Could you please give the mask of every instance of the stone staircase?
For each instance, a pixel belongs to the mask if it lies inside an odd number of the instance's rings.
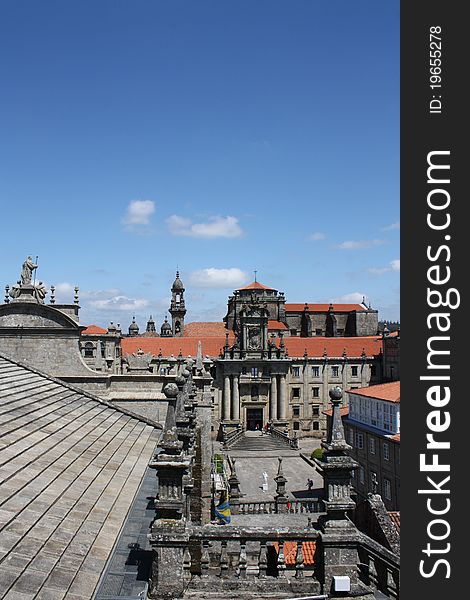
[[[269,434],[262,434],[258,432],[247,431],[237,442],[236,441],[230,449],[230,451],[251,451],[255,452],[274,451],[289,451],[296,452],[281,440]]]

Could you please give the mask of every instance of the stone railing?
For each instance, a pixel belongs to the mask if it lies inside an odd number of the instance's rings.
[[[390,598],[399,598],[400,564],[400,557],[388,550],[364,534],[359,534],[358,553],[360,561],[359,567],[360,578],[365,584],[377,589]]]
[[[272,514],[277,512],[276,507],[276,503],[274,500],[268,501],[245,501],[238,502],[233,504],[234,508],[236,505],[236,512],[233,510],[234,514]]]
[[[323,500],[319,498],[307,498],[303,499],[289,500],[287,507],[287,513],[293,514],[302,513],[322,513],[324,510]]]
[[[281,512],[291,514],[322,513],[324,509],[322,500],[318,498],[300,499],[290,500],[282,503],[283,510],[280,512],[277,499],[264,501],[232,500],[232,510],[233,514],[242,514],[246,515],[251,514],[275,514]]]
[[[152,536],[152,545],[157,549],[157,561],[164,566],[166,559],[175,577],[173,583],[180,588],[171,597],[183,597],[188,592],[203,594],[217,589],[221,594],[230,593],[233,598],[249,591],[252,597],[261,598],[280,593],[285,597],[313,597],[325,593],[327,586],[325,568],[330,562],[332,554],[350,549],[356,553],[357,562],[342,567],[352,581],[356,580],[355,591],[368,595],[379,589],[387,598],[399,599],[399,557],[363,534],[353,529],[347,539],[338,539],[336,543],[329,540],[325,546],[325,534],[310,526],[304,528],[286,527],[267,528],[211,525],[199,526],[188,524],[181,531],[165,532]],[[159,568],[153,581],[153,590],[158,590],[164,581],[159,581]],[[164,597],[154,593],[153,598]]]
[[[284,442],[288,446],[295,449],[298,449],[298,439],[295,435],[291,439],[287,433],[273,427],[270,430],[271,435]]]
[[[311,557],[320,534],[314,529],[300,529],[296,531],[285,529],[240,528],[229,526],[210,526],[190,528],[188,543],[184,551],[183,564],[183,578],[186,589],[199,592],[213,590],[215,585],[221,593],[229,591],[233,594],[249,590],[257,597],[264,597],[266,593],[283,592],[289,596],[293,593],[310,596],[321,593],[321,584],[317,579]],[[311,542],[309,556],[310,560],[305,564],[302,542]]]
[[[238,424],[236,428],[227,433],[224,427],[223,432],[223,448],[228,449],[234,445],[239,439],[243,437],[244,433],[244,427]]]

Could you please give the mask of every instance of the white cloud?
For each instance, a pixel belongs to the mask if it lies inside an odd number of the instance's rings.
[[[327,237],[326,236],[324,233],[320,232],[315,232],[308,237],[309,240],[314,241],[318,241],[323,240]]]
[[[151,200],[132,200],[129,204],[125,215],[122,220],[122,223],[129,229],[133,229],[149,225],[151,217],[155,211],[155,203]]]
[[[352,292],[336,298],[329,300],[333,303],[352,303],[361,304],[365,297],[367,301],[367,295],[364,293],[356,292]]]
[[[99,300],[92,300],[89,304],[93,307],[99,310],[105,310],[112,309],[120,311],[134,311],[149,307],[149,301],[143,298],[133,299],[121,295],[119,296],[115,296],[107,299]]]
[[[207,268],[194,271],[189,275],[189,280],[190,284],[196,287],[209,288],[230,288],[240,286],[248,281],[248,275],[239,268],[225,268],[220,269],[214,268]]]
[[[396,259],[396,260],[391,261],[387,267],[372,267],[368,269],[368,272],[375,275],[382,275],[388,272],[399,272],[400,270],[400,259]]]
[[[400,224],[399,222],[395,222],[381,229],[384,231],[400,230]]]
[[[363,249],[382,245],[386,242],[383,240],[375,239],[373,240],[365,240],[349,241],[345,241],[335,247],[339,249],[352,250],[359,249]]]
[[[172,215],[166,220],[170,231],[174,235],[210,239],[221,237],[229,238],[238,237],[243,233],[236,217],[231,216],[223,217],[217,216],[211,217],[207,223],[192,223],[191,219],[176,215]]]

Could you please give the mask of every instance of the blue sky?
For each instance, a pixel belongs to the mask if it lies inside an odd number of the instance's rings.
[[[10,285],[18,279],[22,262],[28,254],[39,257],[38,279],[58,287],[58,299],[72,302],[74,285],[80,285],[81,322],[105,325],[111,320],[127,327],[134,313],[142,327],[151,313],[160,324],[167,308],[170,288],[177,266],[187,289],[188,321],[221,319],[229,293],[253,279],[253,270],[258,270],[258,280],[285,292],[288,302],[360,300],[364,294],[382,318],[399,319],[399,2],[369,0],[237,0],[55,1],[11,0],[0,3],[0,181],[2,248],[0,283]]]

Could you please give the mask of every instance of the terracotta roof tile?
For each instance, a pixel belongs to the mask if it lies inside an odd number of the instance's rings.
[[[360,358],[363,350],[367,356],[374,356],[378,355],[382,347],[381,337],[370,337],[324,338],[326,337],[306,338],[289,337],[283,338],[290,358],[303,357],[306,349],[309,357],[322,357],[325,349],[329,357],[341,358],[345,349],[348,357]],[[225,336],[203,336],[168,338],[157,337],[151,338],[135,337],[121,339],[123,357],[127,353],[132,354],[140,348],[157,356],[161,352],[163,356],[178,355],[180,351],[185,357],[189,355],[196,356],[197,352],[198,341],[201,341],[203,356],[209,356],[215,358],[219,356],[225,344]],[[234,333],[229,332],[229,342],[232,346],[234,340]],[[279,347],[280,341],[278,337],[275,342]]]
[[[82,329],[81,335],[100,334],[106,334],[107,330],[95,325],[88,325],[83,331]]]
[[[295,566],[296,562],[297,546],[297,542],[290,541],[286,541],[284,544],[284,548],[285,564],[289,566]],[[308,541],[306,542],[302,542],[302,552],[304,556],[304,565],[309,566],[314,565],[314,558],[316,547],[316,543],[312,541]],[[273,544],[277,554],[278,554],[279,550],[279,542],[274,542]]]
[[[224,322],[192,322],[185,325],[184,330],[184,337],[200,337],[225,336],[227,330]]]
[[[349,414],[349,407],[344,407],[344,406],[340,408],[340,416],[343,417],[348,416]],[[330,409],[323,411],[323,415],[324,414],[328,416],[332,416],[333,410],[334,409]]]
[[[393,382],[376,385],[349,390],[347,391],[350,393],[362,396],[369,397],[392,402],[400,403],[400,381]]]
[[[400,512],[398,511],[392,511],[388,513],[392,521],[396,527],[399,534],[400,532]]]
[[[364,306],[359,304],[337,304],[333,303],[334,311],[336,312],[340,312],[363,311],[367,309]],[[328,312],[330,304],[328,303],[307,303],[308,310],[311,312]],[[303,312],[305,307],[305,303],[286,303],[285,308],[286,312]]]
[[[363,350],[367,356],[378,356],[382,348],[382,339],[377,336],[353,337],[338,337],[332,338],[319,336],[310,338],[292,337],[284,338],[285,345],[288,351],[289,357],[302,357],[306,350],[309,357],[321,357],[326,350],[328,357],[342,357],[345,350],[348,357],[361,357]],[[278,346],[280,341],[276,340]]]
[[[268,330],[285,330],[287,329],[287,325],[279,321],[275,320],[268,320]]]
[[[241,288],[238,288],[238,291],[247,290],[267,290],[276,291],[275,289],[264,285],[256,281],[255,281]]]

